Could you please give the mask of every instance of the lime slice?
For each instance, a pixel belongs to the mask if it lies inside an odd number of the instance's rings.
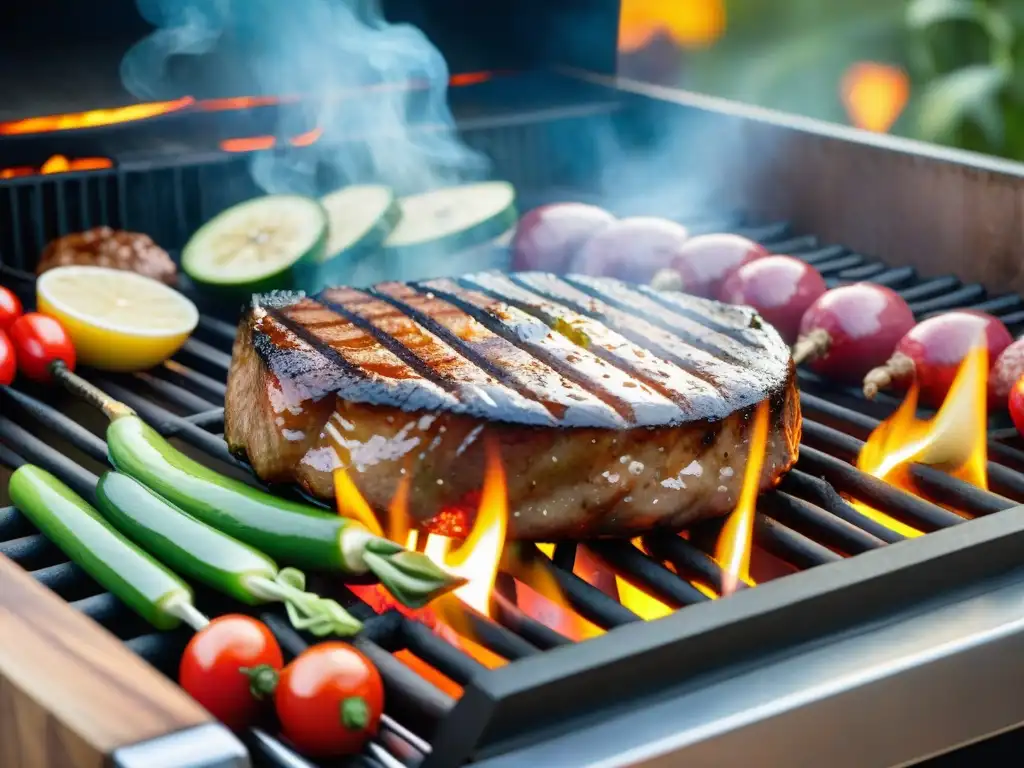
[[[75,345],[77,358],[81,363],[108,370],[133,371],[152,367],[164,361],[182,346],[196,326],[199,316],[195,305],[183,295],[160,282],[129,271],[89,266],[65,266],[49,270],[38,278],[36,288],[38,310],[61,321]]]
[[[271,195],[244,202],[224,211],[203,225],[188,242],[182,252],[182,268],[195,283],[216,287],[251,292],[282,288],[300,287],[302,267],[323,261],[328,229],[326,212],[317,200],[300,196],[284,195]]]
[[[416,262],[423,259],[442,257],[484,245],[498,238],[516,223],[515,190],[510,183],[497,181],[473,184],[437,190],[400,199],[401,219],[384,244],[388,256],[397,272],[404,274],[422,268]]]

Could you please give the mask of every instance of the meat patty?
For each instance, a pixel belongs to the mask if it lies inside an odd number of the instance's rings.
[[[226,398],[225,427],[228,446],[268,482],[296,482],[318,498],[333,499],[333,469],[343,467],[372,506],[383,514],[401,483],[409,483],[410,515],[425,530],[454,535],[464,532],[475,509],[483,476],[487,441],[498,447],[507,474],[510,537],[537,540],[633,535],[656,528],[680,529],[700,519],[728,514],[738,500],[754,408],[767,399],[771,418],[760,487],[771,488],[796,460],[800,435],[800,414],[794,367],[784,341],[750,309],[632,285],[614,279],[530,273],[484,273],[412,284],[383,283],[366,290],[334,287],[313,298],[291,293],[256,296],[236,338]]]

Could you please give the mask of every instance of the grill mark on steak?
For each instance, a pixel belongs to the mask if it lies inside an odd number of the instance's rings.
[[[454,396],[423,378],[356,327],[336,316],[313,300],[304,297],[283,305],[277,296],[269,295],[254,302],[253,335],[255,347],[265,366],[283,381],[300,381],[313,398],[331,393],[365,402],[393,405],[400,408],[415,410],[459,407],[459,403]],[[268,321],[280,329],[267,328]]]
[[[324,291],[317,298],[320,303],[366,333],[379,344],[389,350],[421,376],[449,392],[456,393],[459,386],[451,378],[434,369],[420,358],[409,348],[387,333],[376,327],[373,323],[330,298],[328,291]],[[352,291],[360,298],[366,295]]]
[[[776,357],[788,358],[789,354],[778,339],[774,349],[769,346],[761,348],[768,355],[761,361],[744,360],[741,364],[731,362],[732,356],[720,356],[689,343],[687,334],[669,331],[662,325],[656,325],[633,313],[625,311],[575,287],[558,276],[548,273],[529,272],[509,275],[503,278],[595,319],[644,348],[648,349],[693,375],[710,383],[728,400],[732,401],[736,395],[737,383],[762,394],[770,383],[757,373]],[[742,397],[740,402],[732,402],[733,407],[740,407],[751,400]],[[765,333],[766,345],[772,342]]]
[[[744,331],[725,334],[712,327],[721,325],[714,320],[712,312],[727,313],[745,321],[743,325],[750,326],[756,316],[753,310],[726,306],[715,302],[688,297],[691,308],[658,301],[622,282],[611,278],[596,278],[580,275],[565,275],[560,278],[582,292],[660,327],[685,340],[688,344],[741,367],[751,367],[764,349],[763,340]],[[695,314],[700,317],[691,307],[701,307],[704,311],[703,319],[694,319]]]
[[[564,377],[545,363],[491,331],[461,309],[432,295],[422,295],[404,283],[391,282],[374,285],[368,292],[389,304],[441,339],[458,352],[507,386],[544,406],[556,419],[573,421],[575,417],[570,411],[584,409],[592,419],[604,412],[604,421],[611,427],[622,423],[617,413],[595,396]]]
[[[571,307],[541,296],[497,273],[483,273],[462,278],[457,281],[465,287],[476,290],[528,313],[536,317],[556,331],[566,327],[568,337],[583,335],[587,338],[586,349],[607,362],[650,386],[677,404],[688,413],[696,409],[707,414],[707,404],[720,404],[722,399],[719,388],[664,359],[659,350],[639,347],[612,328],[598,320],[577,312]],[[697,398],[703,398],[703,403],[694,403]]]
[[[683,415],[678,406],[652,388],[610,365],[565,335],[557,332],[527,313],[479,292],[467,289],[448,278],[412,284],[419,293],[433,293],[463,310],[494,333],[546,363],[564,377],[572,381],[601,399],[613,408],[629,423],[643,425],[680,421]],[[599,378],[609,380],[606,387]]]
[[[379,342],[396,353],[401,350],[401,357],[429,380],[440,383],[464,405],[478,411],[489,411],[493,418],[509,417],[514,413],[531,414],[534,422],[553,424],[556,418],[536,398],[523,396],[515,389],[507,386],[397,308],[389,303],[362,291],[349,288],[333,288],[321,293],[320,300],[326,306],[344,313]]]
[[[265,308],[269,318],[282,327],[296,336],[322,355],[338,366],[347,374],[361,378],[365,378],[365,370],[351,364],[331,346],[309,330],[313,325],[303,325],[292,320],[281,309]],[[256,343],[257,350],[265,360],[269,355],[279,350],[282,346],[281,341],[274,338],[274,334],[264,332],[259,334]]]

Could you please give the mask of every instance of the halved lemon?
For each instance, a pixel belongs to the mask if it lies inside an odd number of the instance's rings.
[[[160,282],[132,272],[94,266],[65,266],[46,271],[37,279],[37,310],[59,320],[71,336],[79,363],[111,371],[135,371],[154,367],[174,354],[184,343],[197,325],[199,316],[196,306],[183,295]]]

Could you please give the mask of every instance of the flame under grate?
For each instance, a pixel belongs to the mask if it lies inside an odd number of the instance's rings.
[[[799,463],[775,491],[760,497],[754,530],[755,556],[776,563],[775,575],[819,566],[900,541],[903,535],[858,513],[845,498],[851,497],[927,533],[966,521],[928,498],[976,516],[1013,507],[1024,495],[1024,452],[993,439],[1002,433],[999,423],[990,432],[989,493],[922,465],[910,468],[921,495],[916,496],[867,475],[850,464],[877,420],[868,410],[883,414],[897,403],[891,397],[869,406],[856,390],[835,389],[809,372],[800,371],[805,428]],[[487,670],[479,660],[450,644],[422,623],[392,610],[379,616],[343,585],[317,584],[322,591],[338,598],[367,623],[356,643],[378,665],[387,685],[388,709],[381,735],[363,754],[365,764],[387,766],[416,765],[430,754],[429,737],[456,705],[452,696],[402,662],[396,653],[408,652],[461,687]],[[714,525],[693,530],[689,540],[663,533],[642,538],[646,553],[626,542],[559,543],[550,558],[532,547],[528,558],[551,574],[573,611],[604,630],[641,620],[638,615],[573,571],[580,557],[595,556],[603,566],[675,610],[713,599],[695,583],[720,593],[724,574],[712,558]],[[94,382],[133,407],[162,433],[177,439],[202,460],[219,462],[243,474],[246,470],[228,454],[222,439],[224,382],[235,328],[205,316],[196,334],[173,360],[154,372],[126,377],[90,376]],[[66,400],[48,402],[11,388],[0,395],[0,465],[14,466],[26,459],[48,468],[88,498],[94,491],[96,475],[107,463],[101,420],[84,407]],[[78,609],[109,629],[160,670],[173,676],[188,636],[186,632],[156,633],[76,568],[13,507],[0,508],[0,550]],[[987,297],[981,286],[963,286],[954,277],[919,281],[911,268],[893,269],[837,246],[822,247],[814,237],[793,237],[787,224],[743,228],[733,220],[706,223],[696,229],[732,229],[815,265],[830,283],[868,279],[900,290],[918,316],[965,305],[997,314],[1017,333],[1024,327],[1024,304],[1018,296]],[[517,604],[514,581],[506,574],[499,576],[491,618],[468,614],[475,642],[511,663],[573,642],[525,613]],[[255,730],[246,735],[249,746],[273,765],[308,764],[269,734]],[[288,653],[297,654],[312,640],[294,631],[280,613],[261,613]],[[238,609],[221,598],[200,591],[200,606],[213,614]]]

